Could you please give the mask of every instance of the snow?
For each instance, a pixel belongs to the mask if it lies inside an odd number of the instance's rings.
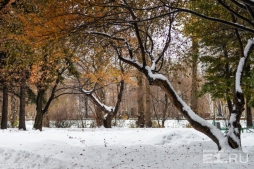
[[[244,57],[241,58],[238,65],[236,75],[235,84],[235,88],[236,92],[242,93],[241,84],[240,86],[242,73],[244,66],[244,65],[248,56],[251,51],[252,48],[254,44],[254,38],[250,39],[249,38],[247,45],[245,46],[244,53]]]
[[[218,154],[216,144],[212,142],[209,138],[191,128],[153,128],[149,129],[131,128],[114,128],[110,129],[100,128],[87,128],[83,129],[79,128],[60,129],[56,128],[44,128],[42,132],[33,130],[31,124],[26,132],[15,129],[0,130],[0,168],[6,169],[11,168],[26,169],[30,168],[51,169],[65,169],[69,168],[101,169],[116,168],[120,169],[129,168],[137,169],[156,168],[160,169],[169,168],[179,169],[184,168],[188,169],[201,168],[213,169],[214,168],[228,168],[233,169],[252,168],[254,164],[254,144],[252,140],[254,139],[254,133],[242,133],[242,139],[243,151],[242,156],[249,155],[246,163],[237,162],[225,163],[216,163],[216,160],[211,163],[205,163],[204,159],[211,154],[207,152],[213,152],[213,157]],[[219,153],[222,160],[227,160],[228,154],[226,153]]]
[[[96,99],[96,101],[100,106],[105,108],[108,112],[113,112],[115,108],[111,106],[108,106],[100,102],[97,97],[93,94],[90,93],[94,92],[92,91],[94,90],[89,91],[82,89],[83,92],[88,94],[91,94],[91,96],[91,98],[92,96],[95,101]]]
[[[92,97],[95,99],[97,103],[101,105],[101,107],[103,107],[109,112],[113,112],[115,108],[111,106],[108,106],[100,102],[97,98],[97,97],[94,96],[94,94],[92,94]]]
[[[156,64],[155,60],[152,61],[151,70],[154,71],[155,70]]]
[[[127,58],[124,58],[124,60],[129,61],[135,63],[140,69],[144,66],[143,65],[139,63],[139,62],[134,59],[136,58],[129,58],[131,59]]]
[[[155,74],[153,73],[151,68],[148,66],[145,67],[145,68],[148,72],[149,77],[153,78],[153,80],[158,79],[162,79],[160,80],[167,81],[169,84],[168,80],[164,75],[160,74]],[[155,67],[155,66],[156,65],[152,66]]]
[[[229,121],[231,124],[236,121],[236,115],[237,117],[236,113],[232,113],[230,117],[230,120]]]

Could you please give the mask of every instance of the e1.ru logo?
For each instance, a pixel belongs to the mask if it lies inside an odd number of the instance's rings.
[[[204,151],[203,154],[203,163],[248,163],[248,154],[243,154],[243,152],[235,151],[223,151],[218,152],[214,151]]]

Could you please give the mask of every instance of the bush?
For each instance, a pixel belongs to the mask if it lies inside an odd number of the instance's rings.
[[[59,120],[54,122],[54,126],[57,128],[69,128],[75,123],[69,120]]]
[[[157,121],[152,121],[152,128],[160,128],[160,126]]]

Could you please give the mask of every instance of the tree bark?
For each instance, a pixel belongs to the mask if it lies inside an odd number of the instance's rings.
[[[103,122],[103,112],[101,108],[95,105],[95,110],[96,118],[95,116],[96,120],[97,127],[101,127],[104,123]],[[102,102],[106,101],[105,100],[105,94],[102,88],[100,87],[102,86],[97,85],[95,90],[97,91],[96,93],[98,97],[99,97]]]
[[[42,125],[44,112],[43,114],[43,96],[45,92],[45,90],[40,88],[38,88],[38,93],[36,103],[37,107],[36,108],[36,115],[35,122],[33,128],[34,126],[34,129],[42,131]]]
[[[228,55],[227,46],[225,45],[222,46],[223,50],[223,55],[226,61],[225,68],[225,72],[226,84],[227,88],[226,89],[226,94],[225,92],[226,96],[227,104],[229,112],[232,112],[233,108],[231,99],[229,94],[230,90],[230,89],[227,87],[231,85],[230,78],[231,74],[230,76],[230,70],[229,59]]]
[[[15,95],[13,93],[11,96],[11,121],[10,119],[11,125],[12,127],[16,127],[16,121],[18,117],[17,113],[18,109],[18,101]]]
[[[248,104],[249,100],[250,100],[250,96],[246,96],[246,113],[247,127],[250,127],[248,126],[252,127],[253,125],[253,121],[251,108]]]
[[[169,105],[168,101],[168,97],[166,93],[164,95],[164,103],[165,101],[164,109],[162,113],[162,128],[165,128],[166,115],[168,110],[168,103]]]
[[[103,122],[104,127],[107,128],[111,128],[112,126],[112,120],[114,117],[114,115],[110,113],[108,113],[104,119]]]
[[[103,124],[103,119],[102,115],[103,117],[101,109],[95,105],[95,115],[96,117],[95,118],[97,127],[101,127]]]
[[[8,119],[8,89],[7,85],[4,85],[3,88],[3,98],[2,113],[1,128],[2,129],[7,129]]]
[[[246,118],[247,126],[253,126],[253,120],[252,115],[251,108],[248,103],[249,103],[249,102],[251,98],[251,94],[250,96],[249,91],[246,95]],[[246,68],[246,74],[247,78],[250,78],[251,74],[250,69],[251,71],[250,66],[250,65],[251,64],[247,63]],[[250,90],[249,88],[251,87],[247,86],[246,87],[247,89],[245,90]]]
[[[198,59],[198,42],[196,38],[194,37],[192,37],[192,69],[191,67],[192,71],[192,76],[191,93],[191,106],[192,110],[198,114],[198,107],[197,90],[197,75]]]
[[[24,78],[21,79],[20,92],[20,102],[19,117],[19,127],[20,131],[21,129],[26,130],[25,117],[25,107],[26,91],[26,79]]]
[[[143,86],[143,78],[142,74],[139,74],[137,78],[138,84],[137,95],[138,111],[138,117],[137,126],[141,128],[143,128],[145,124],[144,113],[144,100],[143,93],[144,95]]]
[[[150,90],[151,90],[149,84],[147,79],[145,84],[146,86],[146,102],[145,106],[146,104],[145,109],[145,126],[149,128],[153,127],[152,126],[152,123],[151,118],[152,116],[152,112],[151,103],[152,105],[151,101]]]

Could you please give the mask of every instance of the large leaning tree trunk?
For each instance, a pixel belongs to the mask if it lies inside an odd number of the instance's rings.
[[[115,107],[107,106],[101,102],[99,100],[93,93],[94,93],[96,88],[96,83],[93,89],[89,91],[82,89],[81,88],[81,92],[85,94],[88,98],[90,98],[93,103],[100,109],[107,114],[104,117],[103,124],[105,128],[111,128],[112,126],[111,127],[112,120],[116,115],[119,109],[122,98],[124,87],[124,80],[121,80],[120,83],[120,89],[117,97],[117,101]]]

